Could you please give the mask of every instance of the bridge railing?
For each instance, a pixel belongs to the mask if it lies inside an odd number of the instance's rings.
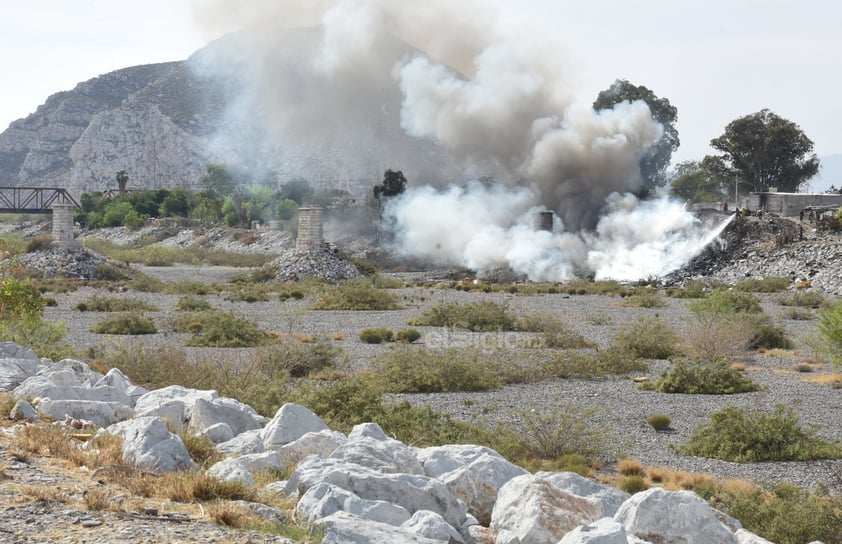
[[[34,187],[21,187],[0,187],[0,213],[52,214],[52,206],[56,204],[70,205],[80,209],[79,204],[67,190],[60,188]]]

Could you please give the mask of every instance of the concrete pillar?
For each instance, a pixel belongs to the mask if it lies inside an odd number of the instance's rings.
[[[55,203],[52,207],[52,236],[55,241],[61,243],[72,243],[74,240],[74,234],[73,229],[74,225],[73,218],[73,210],[75,209],[73,205]]]
[[[298,232],[295,247],[298,249],[308,249],[321,247],[323,243],[323,208],[319,207],[302,207],[298,209]]]

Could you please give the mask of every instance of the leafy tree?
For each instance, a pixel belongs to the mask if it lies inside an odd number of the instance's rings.
[[[123,226],[127,214],[134,211],[130,203],[126,201],[116,201],[107,207],[103,215],[103,226],[110,227]]]
[[[232,193],[236,184],[233,174],[226,166],[218,164],[209,164],[206,168],[206,173],[202,180],[202,182],[209,194],[216,197],[224,197]]]
[[[191,196],[188,190],[184,189],[173,189],[164,197],[159,207],[159,216],[166,217],[188,217],[190,210],[190,204]]]
[[[666,173],[672,154],[680,145],[679,135],[675,125],[677,118],[677,108],[670,103],[668,99],[657,97],[651,90],[644,86],[637,86],[626,80],[617,79],[607,90],[601,91],[593,105],[594,110],[599,111],[613,108],[616,104],[626,101],[630,102],[641,100],[648,104],[653,120],[661,124],[663,128],[663,134],[661,138],[640,160],[640,169],[644,184],[639,193],[644,196],[665,185],[667,181]]]
[[[842,302],[838,302],[831,308],[820,313],[819,320],[819,330],[826,343],[827,348],[834,365],[838,367],[842,365]]]
[[[401,194],[405,191],[407,181],[402,171],[386,170],[382,184],[373,186],[374,197],[378,200],[385,198],[390,198]]]
[[[192,200],[192,209],[190,215],[205,224],[212,224],[218,221],[221,216],[221,210],[223,202],[221,197],[210,191],[204,191],[195,195]]]
[[[293,180],[283,185],[281,189],[281,197],[293,200],[300,206],[308,203],[314,192],[312,186],[305,180],[298,179],[300,180]]]
[[[118,185],[118,189],[120,193],[124,193],[126,191],[126,187],[129,180],[129,176],[126,170],[121,170],[116,173],[115,179]]]
[[[275,205],[275,215],[277,219],[284,220],[292,219],[295,215],[297,211],[298,205],[296,201],[285,197],[284,199],[278,200]]]
[[[784,192],[795,192],[811,178],[817,174],[819,167],[819,159],[813,151],[813,143],[796,124],[779,116],[767,109],[763,109],[759,112],[736,119],[727,125],[723,135],[711,141],[711,146],[723,153],[719,157],[728,170],[740,180],[740,189],[763,190],[773,186]]]
[[[683,200],[690,200],[694,202],[713,202],[721,200],[733,192],[733,183],[730,176],[723,170],[721,162],[717,158],[708,156],[700,162],[694,161],[688,161],[677,165],[675,172],[676,176],[671,183],[669,192],[672,197]]]

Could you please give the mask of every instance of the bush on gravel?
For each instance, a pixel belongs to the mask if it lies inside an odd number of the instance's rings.
[[[639,318],[635,323],[623,325],[612,341],[612,348],[622,353],[628,353],[637,358],[652,359],[666,359],[678,353],[680,339],[677,333],[659,317]]]
[[[343,285],[328,288],[325,292],[321,293],[316,302],[310,309],[315,310],[355,310],[359,311],[372,310],[396,310],[400,308],[396,297],[387,291],[372,286],[370,280],[349,281]]]
[[[256,323],[247,319],[237,316],[232,312],[212,311],[193,312],[182,314],[173,318],[170,322],[175,332],[188,332],[194,335],[185,342],[185,346],[198,347],[218,347],[222,348],[235,347],[253,347],[266,344],[271,340],[270,336],[259,329]]]
[[[437,350],[422,348],[407,347],[395,349],[373,361],[371,365],[371,370],[376,379],[386,391],[401,393],[421,393],[459,391],[480,391],[499,387],[505,384],[504,369],[499,357],[477,349],[454,349]]]
[[[137,313],[130,313],[107,318],[92,326],[90,330],[94,333],[103,334],[126,335],[138,335],[153,334],[157,333],[157,328],[152,320]]]
[[[442,302],[422,313],[422,315],[413,320],[409,324],[415,326],[430,326],[464,330],[476,332],[512,331],[517,329],[518,320],[510,311],[508,305],[488,300],[470,303]]]
[[[734,289],[738,291],[754,293],[775,293],[785,291],[793,281],[788,277],[767,277],[765,278],[750,278],[739,282],[734,285]]]
[[[95,294],[90,294],[86,300],[77,304],[77,309],[81,311],[112,312],[130,312],[159,311],[158,308],[140,299],[131,297],[116,297],[102,296]]]
[[[724,395],[758,391],[761,387],[730,366],[730,361],[723,358],[715,358],[711,360],[689,360],[680,359],[673,362],[673,368],[663,373],[654,381],[641,383],[640,388],[665,393],[702,394],[713,395]]]

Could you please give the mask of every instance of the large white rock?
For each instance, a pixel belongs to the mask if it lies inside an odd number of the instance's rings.
[[[15,398],[48,398],[54,400],[65,400],[111,402],[122,404],[131,409],[134,403],[132,399],[122,391],[111,386],[100,386],[94,387],[83,385],[67,385],[51,383],[50,377],[42,376],[35,376],[26,380],[14,390]],[[53,374],[53,377],[59,376],[64,377],[65,373]]]
[[[123,392],[130,400],[132,407],[136,404],[137,399],[149,391],[145,388],[135,385],[117,368],[112,368],[99,380],[94,385],[95,387],[106,386],[111,386]]]
[[[466,516],[467,506],[440,481],[423,475],[381,473],[370,468],[336,459],[322,459],[316,456],[311,456],[301,461],[287,483],[285,491],[288,496],[301,496],[310,488],[320,483],[328,483],[353,492],[361,498],[371,500],[384,500],[401,506],[411,513],[421,510],[430,510],[441,514],[450,525],[460,527]]]
[[[395,526],[399,526],[411,517],[408,511],[400,506],[381,500],[365,500],[348,490],[326,483],[320,483],[310,488],[299,500],[296,506],[297,515],[305,524],[310,525],[321,519],[340,511],[355,515],[365,519]]]
[[[234,433],[230,426],[224,422],[220,422],[212,425],[206,428],[197,435],[204,438],[205,438],[214,444],[224,443],[234,438]]]
[[[718,513],[696,494],[690,491],[667,491],[661,488],[652,488],[634,495],[621,506],[614,516],[615,520],[624,525],[627,532],[640,538],[661,544],[737,544],[737,537],[720,521]]]
[[[164,472],[197,468],[185,446],[179,437],[169,432],[163,420],[152,417],[144,417],[124,421],[110,426],[100,432],[117,435],[123,440],[123,457],[128,461],[141,467]]]
[[[117,402],[112,402],[89,400],[54,400],[50,398],[40,400],[37,406],[38,412],[54,421],[63,421],[69,416],[74,419],[87,420],[99,427],[104,427],[131,418],[134,414],[133,410],[129,405]]]
[[[26,379],[36,375],[40,362],[36,354],[30,350],[24,348],[13,342],[0,342],[0,391],[11,391]]]
[[[622,524],[615,521],[609,517],[598,520],[592,524],[580,526],[567,533],[558,544],[629,544],[625,529]]]
[[[568,532],[581,525],[589,524],[604,517],[601,505],[594,501],[568,493],[557,488],[545,479],[529,475],[514,477],[500,489],[492,514],[491,528],[499,533],[495,544],[555,544]]]
[[[388,438],[384,440],[357,435],[353,437],[349,434],[349,439],[343,444],[338,446],[329,457],[361,465],[385,473],[424,474],[424,469],[416,457],[414,451],[402,442]]]
[[[218,402],[219,398],[211,401],[197,397],[187,412],[188,430],[195,434],[200,434],[210,427],[219,423],[225,423],[232,429],[234,437],[246,431],[259,429],[263,426],[254,418],[253,414],[243,410],[241,406],[235,405],[228,405]]]
[[[254,453],[262,453],[264,450],[262,434],[262,429],[255,429],[257,430],[247,431],[238,435],[227,441],[217,445],[217,450],[228,455],[240,455]]]
[[[336,448],[348,441],[346,436],[340,432],[327,429],[320,431],[307,433],[293,442],[280,447],[279,451],[289,464],[293,465],[297,464],[300,460],[310,455],[317,455],[323,458],[329,457]]]
[[[137,417],[158,417],[164,420],[172,433],[180,434],[184,431],[185,425],[185,406],[183,401],[179,400],[169,400],[152,407],[145,407],[142,411],[138,411],[137,403],[135,406],[135,413]]]
[[[442,516],[434,512],[425,510],[421,510],[414,513],[412,517],[401,525],[402,529],[428,538],[453,544],[464,544],[465,540],[456,529],[447,523]]]
[[[485,447],[473,445],[447,445],[416,450],[416,455],[422,463],[426,475],[440,479],[462,500],[468,504],[470,514],[476,517],[482,525],[490,524],[492,511],[500,488],[514,477],[529,474],[528,471],[508,461],[495,451]]]
[[[350,439],[355,439],[365,437],[380,440],[389,440],[390,438],[377,423],[369,422],[355,425],[347,437]]]
[[[207,475],[223,482],[239,482],[246,486],[253,486],[255,481],[247,463],[240,458],[229,458],[216,463],[206,471]]]
[[[138,398],[135,405],[135,410],[137,414],[145,414],[150,412],[171,401],[178,401],[182,403],[183,409],[182,420],[186,419],[186,414],[192,406],[196,399],[202,399],[210,402],[219,398],[218,392],[214,390],[199,390],[187,388],[177,385],[173,385],[151,391]]]
[[[323,531],[324,536],[321,544],[442,544],[442,541],[427,538],[384,523],[368,520],[341,511],[321,519],[312,526],[312,531]]]
[[[614,515],[619,508],[631,495],[617,488],[604,485],[572,472],[561,472],[557,473],[539,472],[535,476],[546,480],[556,487],[574,495],[587,498],[601,504],[605,516],[610,517]]]
[[[314,413],[305,407],[294,403],[286,403],[278,410],[275,415],[263,429],[262,435],[265,449],[277,449],[300,438],[307,433],[327,430],[328,426]]]
[[[17,421],[27,420],[27,421],[39,419],[38,413],[32,405],[23,399],[18,399],[8,415],[10,419]]]

